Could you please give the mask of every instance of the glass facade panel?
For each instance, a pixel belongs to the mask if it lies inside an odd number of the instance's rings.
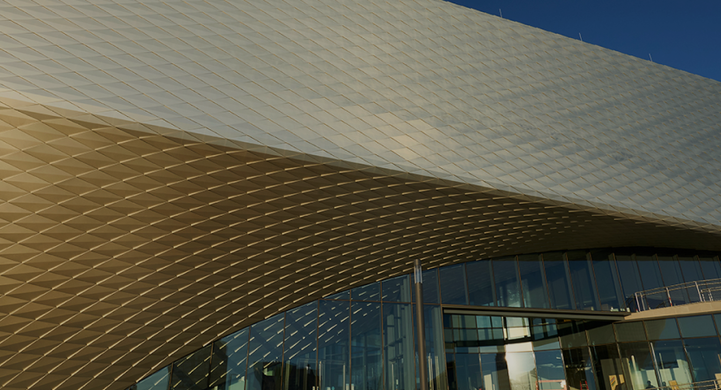
[[[705,316],[682,317],[678,319],[679,326],[681,334],[684,338],[689,337],[698,337],[715,336],[716,332],[714,323],[710,315],[703,315]]]
[[[443,267],[439,269],[442,300],[442,304],[452,304],[467,305],[465,272],[464,271],[464,264],[459,265]]]
[[[352,300],[375,301],[380,301],[380,282],[375,282],[377,283],[373,283],[355,288],[350,291],[351,297]]]
[[[648,321],[644,321],[649,341],[650,340],[659,340],[681,338],[675,318],[670,318],[668,319],[663,319]]]
[[[701,266],[704,278],[702,279],[716,279],[721,278],[721,265],[717,256],[697,256],[698,259]]]
[[[631,341],[642,341],[646,339],[643,323],[639,321],[638,322],[618,323],[614,325],[616,329],[616,334],[618,341],[622,342]]]
[[[425,305],[424,310],[425,339],[426,343],[426,355],[425,364],[428,368],[429,390],[444,390],[447,383],[444,360],[444,344],[442,312],[441,307],[434,305]],[[414,335],[414,346],[417,341]],[[415,374],[418,376],[417,369]]]
[[[663,280],[663,286],[670,287],[672,288],[667,289],[667,298],[671,300],[672,305],[680,305],[689,302],[689,298],[687,293],[687,289],[679,286],[673,286],[684,283],[682,271],[677,257],[672,255],[658,255],[658,262]]]
[[[590,254],[597,283],[600,302],[600,310],[615,311],[625,309],[624,300],[619,278],[617,273],[615,260],[612,252],[608,251],[591,251]]]
[[[683,278],[685,282],[690,284],[693,282],[699,281],[704,279],[702,270],[697,257],[689,256],[674,256],[678,261],[683,274]],[[701,298],[701,294],[696,284],[692,284],[686,289],[690,302],[699,302]]]
[[[584,251],[572,251],[567,253],[568,262],[576,304],[576,308],[582,310],[599,310],[601,309],[598,297],[592,263],[589,255]]]
[[[438,272],[437,268],[432,270],[424,271],[422,275],[423,284],[422,282],[423,299],[424,303],[440,303],[439,296],[439,283]],[[415,302],[415,294],[414,283],[412,279],[411,281],[412,302]]]
[[[511,386],[511,390],[536,390],[537,384],[537,373],[535,364],[534,355],[532,352],[515,352],[513,353],[506,353],[507,368]]]
[[[560,338],[562,348],[573,348],[588,345],[584,329],[585,325],[583,321],[570,321],[558,320],[557,327]]]
[[[557,309],[575,309],[575,299],[571,291],[569,270],[565,259],[562,252],[551,253],[543,254],[543,260],[545,267],[545,273],[547,278],[551,307]]]
[[[402,276],[386,280],[381,282],[382,292],[382,300],[388,302],[411,302],[411,292],[412,284],[410,275],[404,275]]]
[[[490,260],[482,260],[473,262],[466,264],[467,281],[469,300],[469,305],[482,306],[492,306],[496,303],[495,290],[493,282],[493,273]]]
[[[641,299],[636,299],[635,293],[643,291],[643,287],[640,276],[636,260],[631,255],[615,253],[616,263],[620,277],[625,304],[626,307],[631,309],[631,311],[637,311],[646,303]]]
[[[484,383],[484,389],[489,390],[511,390],[508,367],[505,357],[505,353],[483,353],[481,357],[482,370]]]
[[[455,355],[456,379],[457,383],[455,387],[459,390],[477,390],[483,388],[483,377],[481,367],[480,355],[476,353],[470,354],[462,354],[460,353]]]
[[[718,338],[708,338],[690,339],[684,340],[684,343],[692,369],[693,379],[696,382],[711,380],[717,380],[721,375],[721,359],[718,358],[721,356],[721,344]]]
[[[346,389],[350,383],[350,347],[349,343],[350,331],[349,327],[350,321],[349,315],[350,311],[349,302],[320,300],[319,304],[318,327],[318,354],[319,364],[318,369],[321,389],[333,388],[338,389]]]
[[[673,386],[681,385],[693,382],[689,366],[681,339],[671,341],[657,341],[652,343],[652,349],[654,352],[659,375],[661,382],[661,386]]]
[[[248,349],[249,328],[245,328],[235,333],[216,341],[213,346],[213,358],[211,363],[210,378],[210,383],[211,387],[217,386],[219,390],[245,390],[246,386],[246,376]]]
[[[382,381],[383,376],[382,351],[383,345],[381,337],[381,304],[374,302],[351,302],[351,309],[351,384],[352,388],[378,390],[383,388]]]
[[[281,314],[257,323],[251,326],[250,331],[247,384],[247,390],[281,390],[282,372],[284,321],[284,315]]]
[[[497,259],[493,261],[494,278],[496,287],[496,292],[497,306],[516,307],[520,307],[521,303],[520,284],[519,284],[517,263],[514,257]]]
[[[283,390],[306,390],[318,385],[317,371],[317,331],[318,319],[317,302],[313,302],[292,310],[286,313],[285,329],[283,379]]]
[[[169,386],[169,378],[170,370],[169,366],[158,371],[134,385],[128,390],[167,390]]]
[[[525,307],[542,308],[549,308],[547,289],[545,279],[543,272],[543,266],[539,255],[523,255],[518,257],[518,262],[521,281],[523,299]]]
[[[210,366],[211,346],[209,345],[175,362],[172,366],[171,389],[203,390],[208,387],[208,382]]]
[[[539,351],[535,352],[535,357],[538,383],[537,388],[539,390],[566,390],[566,379],[564,371],[564,366],[562,356],[560,350],[550,350],[548,351]]]
[[[398,304],[391,303],[383,305],[383,335],[384,341],[385,389],[406,389],[415,388],[416,380],[414,369],[415,364],[413,306],[409,304]]]
[[[654,367],[654,359],[650,352],[648,342],[635,342],[633,343],[620,343],[619,348],[622,361],[622,366],[630,388],[636,390],[640,390],[651,387],[659,387]]]
[[[594,369],[596,374],[598,390],[629,390],[630,386],[626,382],[626,377],[623,371],[621,362],[616,345],[612,344],[610,345],[598,345],[590,348],[591,356]]]
[[[654,292],[648,290],[658,289],[664,286],[656,256],[652,255],[644,255],[638,254],[634,256],[636,258],[642,282],[647,307],[653,309],[655,308],[666,307],[670,305],[667,293],[663,288],[662,291]]]
[[[614,333],[613,325],[605,322],[590,322],[587,326],[587,333],[589,340],[589,345],[597,345],[614,343],[616,341]]]
[[[597,390],[596,383],[593,371],[592,361],[588,348],[575,348],[563,350],[563,359],[568,388],[571,390]]]

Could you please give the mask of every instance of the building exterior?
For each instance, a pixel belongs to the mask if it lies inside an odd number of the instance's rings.
[[[562,384],[575,389],[633,387],[712,380],[717,370],[693,357],[712,361],[716,349],[693,350],[712,346],[715,303],[694,303],[685,315],[674,312],[654,321],[637,310],[703,299],[687,284],[663,301],[645,290],[716,279],[721,248],[720,147],[721,83],[437,0],[371,0],[199,1],[124,0],[4,1],[0,2],[0,279],[0,387],[7,389],[112,389],[225,385],[255,388],[412,388],[416,383],[409,296],[403,281],[415,258],[438,280],[439,296],[429,291],[426,321],[434,389],[488,387],[521,390],[511,367],[529,366],[524,386],[555,390]],[[485,378],[489,347],[497,364],[508,363],[508,380]],[[594,343],[616,349],[619,361],[593,361]],[[368,325],[355,325],[353,311],[368,314]],[[237,340],[235,356],[227,352],[229,338]],[[502,359],[519,352],[519,366]],[[471,274],[483,264],[491,264],[485,274]],[[480,341],[462,334],[490,334]]]

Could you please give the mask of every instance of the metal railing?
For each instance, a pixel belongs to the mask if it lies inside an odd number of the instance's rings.
[[[721,390],[721,383],[717,380],[708,380],[704,381],[674,385],[668,385],[655,388],[653,389],[664,390]]]
[[[634,295],[627,300],[627,306],[632,308],[636,307],[636,311],[642,311],[659,308],[682,305],[691,303],[721,300],[721,279],[710,279],[683,283],[636,292]]]

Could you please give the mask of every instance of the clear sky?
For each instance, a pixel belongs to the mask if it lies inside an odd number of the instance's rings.
[[[655,62],[721,81],[721,0],[606,0],[602,1],[578,0],[452,0],[452,2],[498,16],[501,11],[504,18],[577,39],[581,33],[583,41],[649,60],[649,54]]]

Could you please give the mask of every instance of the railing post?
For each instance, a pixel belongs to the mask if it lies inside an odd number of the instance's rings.
[[[664,288],[666,289],[667,296],[669,304],[669,306],[673,306],[673,304],[670,294],[669,289],[668,287]]]
[[[637,311],[643,311],[643,310],[639,302],[639,294],[637,291],[635,294],[634,292],[636,302],[637,304]]]
[[[695,281],[694,282],[700,302],[704,302],[704,300],[703,296],[702,296],[699,288],[698,283],[699,282]]]

